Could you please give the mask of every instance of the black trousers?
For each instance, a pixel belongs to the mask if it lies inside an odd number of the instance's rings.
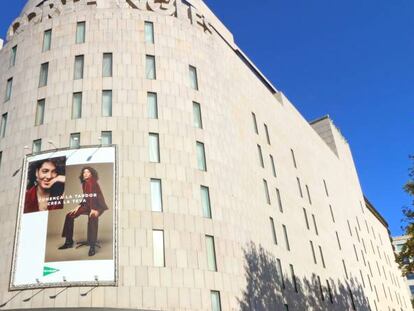
[[[95,246],[97,239],[99,219],[100,213],[96,216],[90,216],[90,209],[85,207],[81,206],[76,213],[72,215],[69,212],[66,216],[62,234],[62,237],[64,237],[69,241],[73,240],[74,220],[78,217],[82,215],[88,215],[87,236],[87,241],[90,246]]]

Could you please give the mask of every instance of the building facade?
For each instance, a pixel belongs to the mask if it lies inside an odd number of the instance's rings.
[[[6,303],[1,309],[81,308],[152,310],[224,310],[410,310],[410,297],[396,264],[386,222],[363,196],[348,143],[328,117],[308,123],[282,92],[276,89],[236,45],[231,34],[201,0],[156,1],[152,0],[30,0],[9,29],[6,42],[0,51],[0,115],[0,303]],[[26,154],[58,149],[111,144],[118,146],[117,285],[81,288],[77,286],[41,289],[10,291],[13,250],[16,238],[22,161]]]
[[[392,239],[392,243],[394,247],[396,252],[398,253],[401,251],[403,246],[406,242],[408,238],[407,236],[397,236]],[[406,276],[406,281],[409,288],[410,294],[411,292],[411,297],[414,298],[414,274],[411,273]]]

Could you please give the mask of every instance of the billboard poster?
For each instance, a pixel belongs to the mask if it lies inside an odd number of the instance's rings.
[[[117,257],[116,210],[117,206],[116,171],[116,149],[113,145],[75,149],[57,150],[40,154],[27,156],[23,164],[22,177],[15,244],[14,249],[10,288],[15,289],[53,287],[65,286],[116,285],[117,277]]]

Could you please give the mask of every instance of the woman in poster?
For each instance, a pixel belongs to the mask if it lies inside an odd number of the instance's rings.
[[[90,247],[88,255],[90,256],[94,256],[96,252],[95,247],[97,238],[99,218],[102,214],[108,208],[99,184],[98,183],[98,172],[93,168],[88,166],[82,168],[79,178],[82,186],[83,194],[83,198],[81,204],[67,214],[65,220],[62,235],[66,239],[65,242],[59,249],[63,249],[72,248],[74,244],[73,237],[74,220],[81,215],[88,215],[87,242]]]
[[[56,158],[46,159],[34,162],[29,165],[28,180],[27,190],[25,196],[24,213],[30,213],[42,211],[61,209],[63,208],[63,197],[65,178],[65,157],[58,157]]]

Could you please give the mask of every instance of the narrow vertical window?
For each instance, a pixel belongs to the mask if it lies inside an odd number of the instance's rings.
[[[2,151],[0,151],[0,168],[1,170],[2,160]]]
[[[196,142],[197,160],[197,165],[198,169],[202,171],[206,171],[207,170],[205,152],[205,148],[203,143],[201,142]]]
[[[164,267],[165,265],[164,244],[164,231],[162,230],[153,230],[153,252],[154,266],[159,267]]]
[[[152,92],[148,92],[147,95],[148,116],[151,119],[158,119],[158,108],[157,93]]]
[[[257,145],[259,160],[260,165],[263,169],[264,167],[264,162],[262,152],[261,146],[259,145]]]
[[[333,297],[332,290],[330,284],[328,280],[326,280],[328,292],[329,298],[330,303],[333,304],[334,300],[333,302]]]
[[[297,177],[297,182],[299,193],[301,198],[303,198],[303,194],[301,184],[299,177]]]
[[[315,252],[314,246],[312,241],[309,241],[310,243],[311,250],[313,258],[315,264],[317,264],[317,260]]]
[[[150,55],[146,55],[146,78],[150,80],[155,80],[156,78],[156,69],[155,56]]]
[[[220,292],[218,291],[212,291],[210,292],[211,300],[211,310],[214,311],[221,311],[221,307]]]
[[[11,67],[15,66],[16,61],[17,49],[17,45],[13,47],[10,52],[9,67]]]
[[[215,248],[214,237],[212,236],[206,235],[205,237],[206,243],[207,257],[208,269],[211,271],[217,271],[217,267],[216,258]]]
[[[154,44],[154,26],[152,22],[146,21],[145,20],[144,26],[145,38],[145,42],[150,44]]]
[[[270,223],[272,235],[274,244],[277,245],[278,243],[277,238],[276,231],[273,218],[272,217],[268,218],[270,219]]]
[[[2,116],[0,124],[0,137],[3,138],[5,137],[7,124],[8,114],[6,113],[5,112]]]
[[[190,65],[189,67],[189,71],[190,85],[192,89],[197,90],[198,90],[198,82],[197,69],[193,66]]]
[[[42,64],[41,65],[39,79],[39,88],[42,87],[46,86],[48,81],[48,73],[49,63],[47,62]]]
[[[284,234],[285,242],[287,250],[290,251],[290,246],[288,236],[287,229],[285,225],[282,225]]]
[[[41,139],[36,139],[38,140],[34,140],[32,144],[32,153],[35,154],[40,152],[41,150],[41,141],[42,143]]]
[[[306,189],[308,198],[309,204],[312,205],[312,202],[310,192],[308,185],[306,185]]]
[[[360,274],[362,282],[364,289],[366,287],[365,282],[363,275],[362,270],[360,270]]]
[[[51,49],[52,31],[51,29],[44,31],[43,38],[42,52],[45,52],[50,50]]]
[[[346,265],[344,260],[342,260],[344,272],[347,279],[348,279],[348,273]]]
[[[291,149],[291,154],[294,167],[297,168],[297,164],[294,151],[295,150]]]
[[[339,250],[343,249],[341,247],[341,245],[339,237],[337,230],[335,233],[336,233],[336,236],[339,249]]]
[[[268,128],[266,124],[264,124],[264,127],[266,135],[267,142],[270,146],[271,142],[270,144],[270,138]]]
[[[76,57],[75,55],[74,73],[74,80],[76,80],[83,79],[84,71],[84,55],[77,55]]]
[[[150,180],[151,200],[151,210],[155,212],[162,212],[163,210],[162,195],[162,191],[161,180],[159,179],[152,179]]]
[[[329,205],[331,217],[333,223],[335,223],[335,219],[332,207],[333,206]]]
[[[205,218],[212,218],[211,208],[210,201],[209,188],[205,186],[200,186],[201,200],[202,210],[204,219]]]
[[[36,112],[35,122],[35,126],[38,126],[43,124],[44,122],[45,102],[45,99],[42,99],[37,101]]]
[[[278,188],[276,188],[276,192],[277,198],[279,209],[280,212],[283,213],[283,208],[281,196],[280,192]]]
[[[318,246],[321,260],[323,267],[326,268],[324,257],[323,253],[322,248],[321,246]]]
[[[349,220],[347,220],[348,229],[349,229],[350,236],[353,236],[350,224]]]
[[[352,310],[356,310],[355,302],[354,299],[352,291],[350,287],[349,286],[348,284],[348,290],[351,300],[351,302]],[[384,291],[385,293],[385,290]],[[386,297],[386,294],[385,295]]]
[[[305,208],[303,208],[304,215],[305,221],[306,226],[309,231],[310,229],[309,222],[307,212]]]
[[[275,164],[274,159],[272,155],[269,155],[271,165],[272,171],[273,176],[276,177],[277,177],[277,174]]]
[[[201,107],[199,103],[195,102],[193,102],[193,121],[194,127],[202,129],[203,127],[202,120]]]
[[[6,86],[5,99],[4,101],[6,102],[10,100],[11,99],[12,91],[13,78],[9,78],[7,81]]]
[[[113,57],[112,53],[105,53],[103,54],[102,71],[102,76],[105,77],[112,77],[113,73]]]
[[[76,43],[79,44],[84,43],[85,41],[86,23],[84,22],[79,22],[77,23],[76,32]]]
[[[252,112],[252,118],[253,122],[254,130],[256,134],[259,134],[258,128],[257,121],[255,113]]]
[[[159,134],[155,133],[149,133],[149,161],[152,162],[159,163],[160,161],[160,157],[159,138]]]
[[[283,273],[281,262],[279,258],[277,258],[277,263],[276,267],[278,278],[279,283],[282,289],[286,288],[285,287],[285,285]]]
[[[111,145],[112,143],[112,132],[110,131],[102,131],[101,134],[101,145],[105,146],[106,145]]]
[[[323,181],[325,192],[327,197],[329,197],[329,194],[327,186],[325,179]]]
[[[271,204],[269,191],[267,182],[264,178],[263,180],[264,190],[266,202],[270,205]]]
[[[317,276],[319,290],[320,292],[322,302],[323,301],[325,300],[324,294],[321,281],[320,276]]]
[[[80,146],[80,133],[74,133],[70,134],[70,142],[69,147],[73,149],[79,148]]]
[[[312,214],[312,218],[313,222],[316,235],[319,235],[318,229],[315,216],[316,215]]]
[[[72,119],[77,119],[81,118],[82,114],[82,93],[80,92],[73,94],[72,103]]]
[[[290,265],[290,269],[292,281],[292,283],[294,286],[295,292],[298,292],[298,290],[296,278],[293,265],[291,263]]]
[[[106,90],[102,91],[102,116],[105,117],[111,117],[112,115],[112,91],[110,90]]]
[[[354,253],[357,261],[359,261],[359,259],[356,248],[355,244],[353,245],[354,251]]]
[[[289,311],[289,307],[288,304],[284,304],[284,311]]]

